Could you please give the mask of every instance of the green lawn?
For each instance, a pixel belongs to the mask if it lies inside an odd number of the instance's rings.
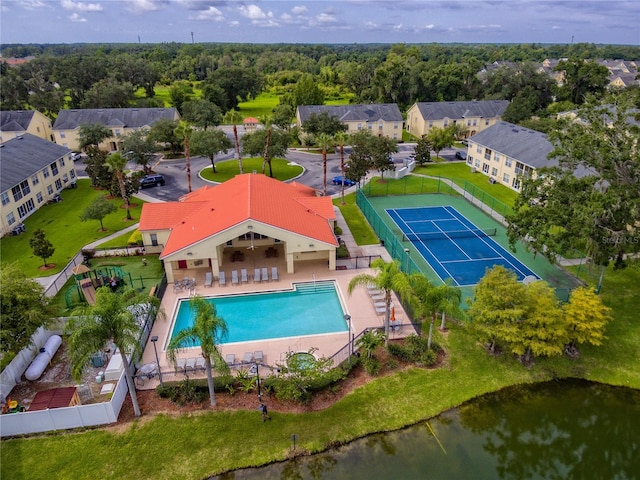
[[[338,197],[333,200],[334,205],[338,206],[355,240],[358,245],[369,245],[379,243],[379,239],[356,204],[356,197],[355,193],[345,194],[345,204],[342,206],[342,200]]]
[[[244,118],[251,117],[261,119],[272,114],[272,110],[279,104],[279,96],[269,92],[264,92],[249,101],[239,103],[239,107],[238,109]]]
[[[216,173],[214,174],[211,167],[201,170],[200,174],[204,179],[220,183],[230,179],[239,174],[239,165],[236,159],[222,161],[216,164]],[[273,172],[273,178],[283,181],[289,180],[298,176],[304,172],[303,168],[296,164],[291,164],[287,159],[276,158],[271,161]],[[261,172],[263,160],[262,158],[255,157],[253,158],[243,158],[243,169],[245,173],[250,173],[254,171]],[[268,165],[265,171],[266,176],[270,173]]]
[[[32,277],[51,275],[62,270],[69,261],[87,244],[116,232],[138,221],[143,201],[136,199],[132,199],[131,215],[134,219],[127,222],[125,210],[121,208],[106,217],[103,222],[106,231],[100,231],[100,222],[92,220],[84,222],[80,221],[80,215],[93,200],[106,194],[106,191],[92,189],[90,181],[84,179],[77,182],[78,188],[65,190],[61,194],[64,201],[49,205],[45,205],[25,220],[27,232],[18,236],[3,238],[0,244],[0,255],[2,263],[18,262],[26,275]],[[29,245],[29,240],[36,229],[42,229],[55,249],[54,255],[47,260],[47,264],[56,264],[55,268],[43,271],[39,269],[43,262],[40,258],[34,256]],[[122,200],[118,198],[109,200],[119,207],[122,207]]]
[[[518,193],[505,186],[498,183],[492,184],[488,182],[488,177],[481,173],[472,173],[470,167],[462,162],[456,162],[454,163],[429,163],[424,166],[416,168],[413,173],[424,175],[447,178],[453,181],[458,185],[464,188],[465,182],[469,182],[487,194],[510,207],[513,205]],[[475,196],[480,197],[476,192]]]
[[[432,370],[413,368],[369,382],[324,411],[301,414],[282,414],[271,410],[272,422],[262,423],[258,411],[207,411],[175,417],[163,415],[134,422],[131,426],[117,429],[94,429],[86,432],[6,440],[2,442],[0,476],[4,478],[48,479],[54,471],[56,478],[138,480],[150,478],[181,479],[201,479],[224,471],[287,459],[290,453],[292,433],[298,433],[298,447],[301,451],[314,452],[376,432],[397,429],[430,417],[475,397],[514,384],[530,383],[565,377],[577,377],[610,384],[640,389],[640,348],[640,322],[634,321],[636,309],[635,290],[640,281],[640,269],[636,263],[635,268],[607,272],[603,292],[604,301],[614,308],[614,321],[608,326],[606,343],[601,347],[583,348],[581,357],[575,361],[567,358],[537,359],[532,368],[526,368],[509,355],[490,357],[462,325],[451,324],[447,336],[436,333],[436,340],[449,352],[445,366]]]

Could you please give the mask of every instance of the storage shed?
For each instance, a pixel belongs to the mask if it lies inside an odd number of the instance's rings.
[[[30,411],[35,411],[56,408],[60,408],[80,405],[81,404],[78,396],[76,387],[62,387],[43,391],[37,393],[28,409]]]

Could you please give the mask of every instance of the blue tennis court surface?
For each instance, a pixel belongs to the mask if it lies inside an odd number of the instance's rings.
[[[509,252],[491,238],[495,231],[479,229],[452,206],[436,206],[432,207],[389,209],[385,210],[410,242],[443,281],[450,277],[457,286],[474,286],[483,277],[487,269],[499,264],[515,272],[520,281],[529,276],[539,277]]]

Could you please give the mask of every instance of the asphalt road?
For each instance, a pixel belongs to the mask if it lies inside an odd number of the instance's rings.
[[[188,184],[185,159],[169,160],[161,159],[151,165],[155,172],[164,175],[166,182],[164,186],[151,187],[139,190],[143,193],[160,201],[175,201],[188,192]],[[294,180],[322,192],[324,188],[323,162],[321,154],[309,153],[299,150],[289,149],[286,156],[289,161],[297,163],[304,168],[304,173]],[[341,185],[332,185],[332,178],[341,174],[340,167],[340,154],[332,153],[327,156],[327,195],[334,195],[340,193]],[[211,166],[210,160],[206,157],[191,157],[191,177],[192,191],[211,183],[200,178],[198,174],[203,169]],[[398,144],[399,151],[393,155],[394,164],[401,166],[403,162],[414,153],[414,144]],[[455,160],[456,149],[451,148],[441,151],[439,156],[449,161]],[[235,153],[231,150],[227,153],[216,156],[216,163],[233,158]],[[84,169],[85,165],[82,161],[76,161],[76,169],[79,176],[86,176]],[[127,169],[135,170],[140,168],[137,164],[127,165]],[[345,152],[345,161],[349,158]]]

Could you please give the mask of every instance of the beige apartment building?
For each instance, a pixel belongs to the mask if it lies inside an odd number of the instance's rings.
[[[25,134],[0,144],[0,195],[1,199],[0,216],[0,226],[2,236],[9,234],[21,224],[23,220],[49,201],[54,200],[63,189],[75,185],[76,175],[74,164],[70,156],[72,150],[30,134]]]
[[[484,101],[432,102],[417,102],[407,110],[406,130],[411,134],[417,137],[421,137],[427,134],[433,127],[445,128],[453,124],[460,124],[467,128],[467,137],[472,136],[500,121],[509,103],[507,100],[488,100]]]
[[[306,120],[312,114],[318,115],[323,112],[327,112],[330,115],[336,117],[344,124],[348,127],[347,133],[351,134],[364,129],[370,130],[374,135],[383,136],[397,140],[402,140],[403,118],[397,104],[356,104],[354,105],[314,105],[298,106],[296,113],[297,124],[300,128]]]
[[[101,124],[112,130],[113,135],[99,145],[100,150],[112,152],[120,150],[121,143],[120,138],[134,131],[150,127],[157,121],[161,119],[179,120],[180,116],[176,108],[113,108],[109,109],[93,109],[61,110],[53,126],[53,131],[56,143],[75,151],[79,151],[79,129],[82,124]]]
[[[21,110],[17,111],[4,111],[0,112],[0,144],[27,133],[49,141],[55,142],[52,126],[50,119],[38,111],[32,110]]]

